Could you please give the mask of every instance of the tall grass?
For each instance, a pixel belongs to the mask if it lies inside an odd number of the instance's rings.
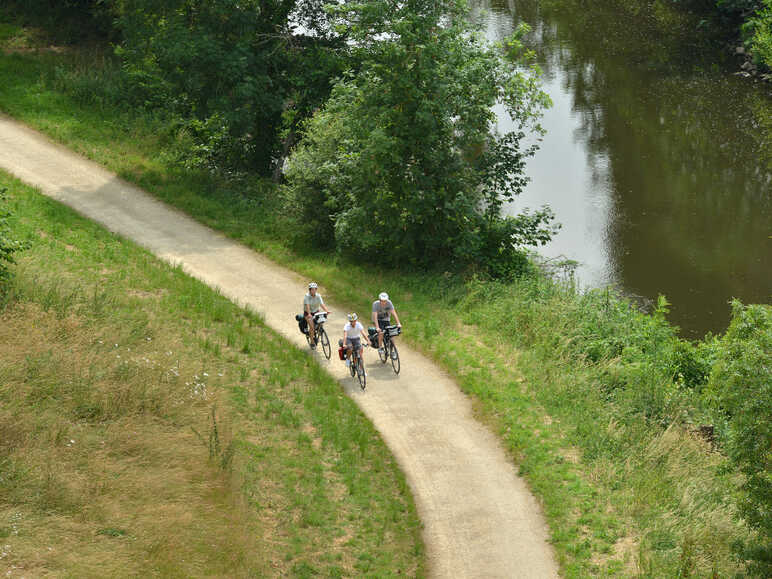
[[[271,576],[423,575],[423,553],[419,524],[406,483],[378,434],[334,381],[309,358],[264,326],[258,315],[240,309],[206,286],[0,173],[0,185],[8,185],[21,237],[33,243],[14,270],[13,284],[0,313],[0,536],[5,554],[0,559],[0,572],[29,575],[104,576]]]

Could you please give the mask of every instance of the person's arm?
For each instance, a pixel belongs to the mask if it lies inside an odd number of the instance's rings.
[[[373,310],[371,314],[371,318],[374,325],[377,329],[380,329],[378,323],[377,316],[377,312],[375,308],[375,306],[373,306]]]
[[[325,312],[329,314],[330,312],[326,305],[325,304],[321,295],[319,297],[320,302],[320,306]]]
[[[397,325],[401,327],[401,322],[400,324],[399,318],[395,307],[394,309],[393,307],[392,312],[397,323]]]
[[[303,305],[305,314],[310,314],[310,306],[307,300],[304,297]]]
[[[367,334],[365,328],[363,327],[361,331],[361,335],[364,341],[363,344],[367,345],[370,341],[369,334]]]

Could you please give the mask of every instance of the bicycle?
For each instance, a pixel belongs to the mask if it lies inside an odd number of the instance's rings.
[[[313,316],[315,331],[313,337],[306,323],[304,330],[302,330],[306,337],[309,346],[314,350],[315,346],[311,344],[321,344],[324,355],[329,360],[331,356],[331,347],[329,339],[324,327],[328,314],[329,313],[321,311],[313,314]],[[305,319],[301,314],[295,317],[300,322]]]
[[[379,357],[382,363],[386,364],[386,361],[390,359],[395,374],[399,374],[401,366],[398,349],[393,339],[397,336],[401,334],[401,327],[396,325],[390,325],[383,328],[383,351],[379,350]],[[377,332],[373,337],[375,342],[373,346],[377,346]]]
[[[357,377],[362,390],[365,390],[366,386],[366,375],[363,358],[360,357],[358,348],[352,348],[352,352],[349,369],[350,373],[352,377]],[[339,340],[339,345],[343,348],[343,340]],[[368,346],[366,343],[362,344],[363,348]]]

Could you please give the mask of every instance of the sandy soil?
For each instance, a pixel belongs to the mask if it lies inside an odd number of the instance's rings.
[[[365,350],[369,386],[363,393],[334,354],[331,361],[310,352],[339,382],[377,427],[407,476],[423,523],[430,575],[438,577],[557,577],[558,569],[539,505],[517,474],[496,437],[474,419],[470,402],[440,368],[401,342],[402,372],[396,377],[389,364],[382,366],[373,350]],[[264,315],[265,322],[301,348],[307,348],[293,318],[301,308],[306,280],[156,200],[97,165],[51,142],[37,133],[9,119],[0,117],[0,166],[114,232],[139,243],[164,260],[181,265],[185,271],[219,290],[237,303],[250,306]],[[343,310],[325,298],[334,315],[326,326],[335,343],[344,323]],[[405,332],[410,332],[410,319],[402,320]],[[320,280],[320,293],[324,294],[324,280]],[[362,304],[361,313],[365,313],[369,304]],[[399,308],[399,295],[393,299]]]

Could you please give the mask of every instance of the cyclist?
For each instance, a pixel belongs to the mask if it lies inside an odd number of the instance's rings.
[[[322,297],[318,292],[318,284],[315,282],[310,282],[308,286],[308,292],[303,298],[304,315],[309,329],[310,343],[313,349],[316,345],[315,338],[314,315],[322,308],[327,314],[331,313],[324,303]]]
[[[378,300],[374,301],[372,307],[372,320],[377,330],[378,334],[379,352],[383,353],[383,331],[391,322],[391,315],[393,315],[399,327],[402,327],[396,310],[387,293],[383,292],[378,295]]]
[[[362,324],[358,321],[358,317],[356,313],[350,313],[348,316],[348,323],[344,325],[343,334],[343,341],[344,345],[347,349],[346,356],[346,366],[351,366],[351,355],[354,348],[356,348],[361,359],[363,356],[363,344],[361,338],[364,337],[364,344],[368,343],[368,337]]]

